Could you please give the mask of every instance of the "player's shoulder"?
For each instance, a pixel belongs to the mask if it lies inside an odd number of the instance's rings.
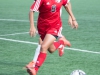
[[[64,5],[65,5],[71,0],[62,0],[63,4]]]

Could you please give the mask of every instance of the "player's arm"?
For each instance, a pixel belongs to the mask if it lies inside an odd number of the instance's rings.
[[[43,1],[44,0],[34,0],[34,3],[31,5],[29,15],[30,27],[30,36],[35,36],[37,32],[35,27],[34,24],[34,13],[38,11],[40,6],[41,6],[41,5]]]
[[[70,15],[69,14],[68,23],[70,25],[72,25],[72,19]],[[72,11],[71,7],[71,4],[69,4],[69,7]]]
[[[78,28],[78,24],[74,15],[72,11],[71,4],[69,1],[68,4],[64,6],[69,15],[69,20],[71,23],[72,24],[70,24],[72,28],[76,28],[77,29]],[[73,22],[71,22],[71,21],[72,21]]]
[[[31,37],[35,36],[36,34],[36,29],[34,25],[34,12],[30,10],[29,15],[30,27],[30,31],[29,32]]]

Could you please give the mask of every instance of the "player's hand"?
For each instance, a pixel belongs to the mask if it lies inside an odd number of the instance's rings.
[[[73,28],[76,29],[78,28],[78,24],[76,20],[72,20],[72,19],[69,15],[68,23],[72,28],[73,30]]]
[[[30,29],[29,33],[31,37],[37,36],[36,35],[37,31],[35,27],[30,27]]]
[[[78,27],[78,24],[76,20],[72,20],[72,24],[71,27],[75,29],[79,28]]]
[[[76,20],[72,20],[69,16],[68,23],[72,28],[73,30],[73,28],[77,29],[78,28],[78,24]]]

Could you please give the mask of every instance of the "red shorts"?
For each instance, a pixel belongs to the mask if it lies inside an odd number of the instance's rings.
[[[46,34],[49,34],[54,35],[60,37],[62,36],[61,31],[62,31],[62,27],[58,27],[60,28],[52,28],[44,29],[46,28],[41,28],[39,29],[38,27],[38,32],[42,40],[43,40]]]

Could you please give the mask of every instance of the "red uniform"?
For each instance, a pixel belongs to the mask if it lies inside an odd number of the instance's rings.
[[[36,0],[32,5],[30,9],[32,11],[39,11],[39,14],[37,24],[38,33],[39,33],[41,38],[44,39],[44,38],[46,34],[50,34],[59,36],[59,34],[61,34],[62,27],[61,29],[62,25],[62,22],[60,16],[60,10],[63,4],[64,7],[68,2],[68,0]]]

